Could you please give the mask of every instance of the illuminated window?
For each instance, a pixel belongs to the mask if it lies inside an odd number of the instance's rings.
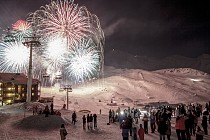
[[[21,85],[18,85],[18,93],[21,93]]]
[[[32,90],[34,90],[34,87],[32,87]]]
[[[32,96],[34,96],[34,93],[32,93]]]
[[[22,97],[24,97],[24,94],[22,94]]]
[[[8,90],[11,90],[13,88],[9,87]]]

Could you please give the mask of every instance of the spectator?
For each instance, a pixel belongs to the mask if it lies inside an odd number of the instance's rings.
[[[138,131],[139,138],[140,140],[144,140],[144,130],[142,126],[142,124],[140,124],[140,127]]]
[[[72,115],[72,122],[75,126],[76,119],[77,117],[75,111],[74,111]]]
[[[207,134],[208,136],[208,129],[207,116],[203,115],[202,122],[202,126],[206,136]]]
[[[64,124],[61,124],[60,133],[61,140],[65,140],[66,138],[67,133],[68,134],[65,128]]]
[[[167,138],[167,140],[170,140],[171,132],[171,123],[169,118],[166,122],[167,128],[166,132]]]
[[[155,116],[154,111],[152,114],[151,112],[150,119],[150,123],[151,129],[151,133],[154,133],[155,129]]]
[[[160,140],[165,140],[166,130],[167,132],[167,126],[165,120],[164,122],[164,118],[161,118],[158,126],[158,131],[160,135]]]
[[[90,128],[90,117],[88,113],[87,115],[87,126],[89,130]]]
[[[97,128],[97,115],[95,113],[93,116],[94,126],[94,128]]]
[[[125,121],[123,121],[121,125],[122,133],[123,140],[129,140],[129,129],[127,125],[127,120]]]
[[[203,140],[204,133],[199,126],[197,126],[196,139],[197,140]]]
[[[83,122],[83,129],[86,129],[86,116],[84,114],[82,118]]]
[[[93,128],[93,118],[92,114],[90,114],[89,120],[89,124],[91,131]]]
[[[148,118],[146,114],[144,114],[144,116],[142,120],[144,123],[144,128],[145,134],[148,134]]]

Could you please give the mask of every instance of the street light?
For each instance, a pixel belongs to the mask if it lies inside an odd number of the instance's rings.
[[[66,85],[62,88],[59,88],[65,90],[67,95],[67,109],[68,111],[69,101],[69,92],[72,92],[72,88],[71,85]]]
[[[30,102],[31,100],[31,94],[32,78],[32,51],[33,47],[35,47],[41,45],[39,41],[37,40],[40,38],[34,35],[30,37],[23,37],[25,38],[25,42],[23,42],[23,45],[29,48],[30,49],[29,62],[28,78],[27,85],[27,97],[26,102]]]

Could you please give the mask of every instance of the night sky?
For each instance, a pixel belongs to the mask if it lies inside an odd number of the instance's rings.
[[[112,50],[128,52],[134,55],[138,55],[154,57],[163,57],[173,55],[181,55],[191,57],[196,57],[204,53],[210,54],[210,6],[205,1],[197,0],[198,1],[192,0],[74,0],[81,6],[86,6],[89,11],[97,15],[100,21],[105,34],[106,41],[105,50],[106,53]],[[43,5],[48,4],[51,0],[0,0],[0,34],[2,30],[14,23],[20,19],[26,19],[28,13],[33,12]]]

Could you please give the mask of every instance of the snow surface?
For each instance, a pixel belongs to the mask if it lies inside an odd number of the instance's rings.
[[[61,123],[65,123],[67,131],[68,131],[67,140],[122,140],[121,131],[118,123],[107,125],[108,119],[108,113],[109,109],[116,109],[119,107],[123,108],[130,107],[135,107],[140,108],[150,103],[157,104],[161,104],[161,102],[173,104],[182,103],[193,103],[197,102],[204,104],[210,100],[210,86],[209,88],[210,80],[210,76],[200,71],[187,68],[177,69],[165,69],[151,72],[139,69],[116,69],[113,67],[105,67],[104,78],[95,80],[79,86],[73,86],[73,91],[69,93],[69,110],[65,110],[61,109],[64,103],[66,103],[66,91],[59,92],[60,86],[58,83],[53,88],[42,87],[42,97],[54,97],[54,108],[61,111],[62,116],[52,116],[46,117],[43,115],[37,115],[33,116],[31,109],[34,104],[38,104],[40,108],[44,108],[45,104],[35,102],[26,105],[28,109],[24,109],[24,104],[17,104],[0,107],[0,140],[59,140],[59,128]],[[82,110],[89,110],[92,114],[96,113],[98,116],[98,129],[90,131],[82,129],[82,115],[87,113]],[[71,115],[73,111],[77,111],[78,121],[75,126],[71,124]],[[145,140],[155,140],[159,139],[157,131],[155,134],[146,135]],[[174,127],[174,118],[172,121],[172,140],[176,139]],[[101,108],[102,114],[98,114]],[[205,139],[210,139],[207,135]],[[114,103],[110,103],[112,99]]]

